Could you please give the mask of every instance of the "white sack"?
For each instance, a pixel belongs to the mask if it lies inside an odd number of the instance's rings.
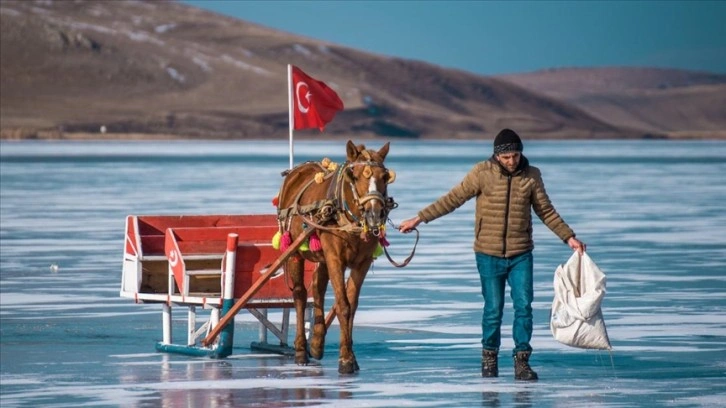
[[[550,326],[552,334],[557,341],[568,346],[587,349],[612,349],[610,344],[601,310],[601,302],[606,292],[606,276],[585,252],[581,257],[576,250],[566,264],[557,266],[554,276],[554,298],[550,318]]]

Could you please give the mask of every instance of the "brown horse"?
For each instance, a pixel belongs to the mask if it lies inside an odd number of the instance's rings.
[[[286,172],[278,198],[278,218],[284,246],[308,228],[316,229],[309,239],[309,245],[288,260],[284,267],[293,284],[293,295],[297,317],[295,343],[295,362],[300,365],[309,364],[309,355],[316,359],[322,359],[327,327],[324,312],[324,300],[328,282],[332,284],[335,297],[334,308],[340,327],[339,373],[347,374],[360,370],[352,348],[353,322],[363,282],[374,259],[373,255],[379,244],[385,244],[385,225],[389,211],[397,206],[387,194],[387,185],[395,180],[395,174],[383,165],[391,143],[386,143],[380,150],[374,151],[348,141],[346,162],[340,165],[328,161],[304,163]],[[304,324],[307,292],[303,282],[304,259],[318,263],[311,287],[313,294],[313,325],[309,353]],[[350,270],[349,279],[345,280],[346,269]]]

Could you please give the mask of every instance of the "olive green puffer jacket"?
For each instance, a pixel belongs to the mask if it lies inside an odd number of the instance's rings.
[[[461,182],[444,195],[418,213],[419,218],[427,223],[454,211],[470,199],[476,197],[474,250],[488,255],[509,258],[531,250],[534,246],[532,235],[532,209],[547,227],[565,242],[576,235],[555,210],[547,194],[539,169],[529,165],[528,160],[523,156],[516,171],[510,175],[493,156],[488,160],[477,163],[468,173]]]

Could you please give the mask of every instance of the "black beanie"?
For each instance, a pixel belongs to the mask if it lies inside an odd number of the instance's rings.
[[[517,133],[510,129],[506,128],[498,133],[494,140],[494,154],[499,154],[509,152],[523,152],[523,145],[521,140]]]

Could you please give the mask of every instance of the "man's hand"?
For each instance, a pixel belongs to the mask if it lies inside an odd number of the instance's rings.
[[[577,239],[573,236],[573,237],[569,238],[567,242],[570,248],[571,248],[576,251],[581,255],[586,251],[586,245],[582,242]]]
[[[409,233],[421,223],[421,219],[417,216],[414,217],[409,219],[402,222],[399,226],[399,231],[403,233]]]

